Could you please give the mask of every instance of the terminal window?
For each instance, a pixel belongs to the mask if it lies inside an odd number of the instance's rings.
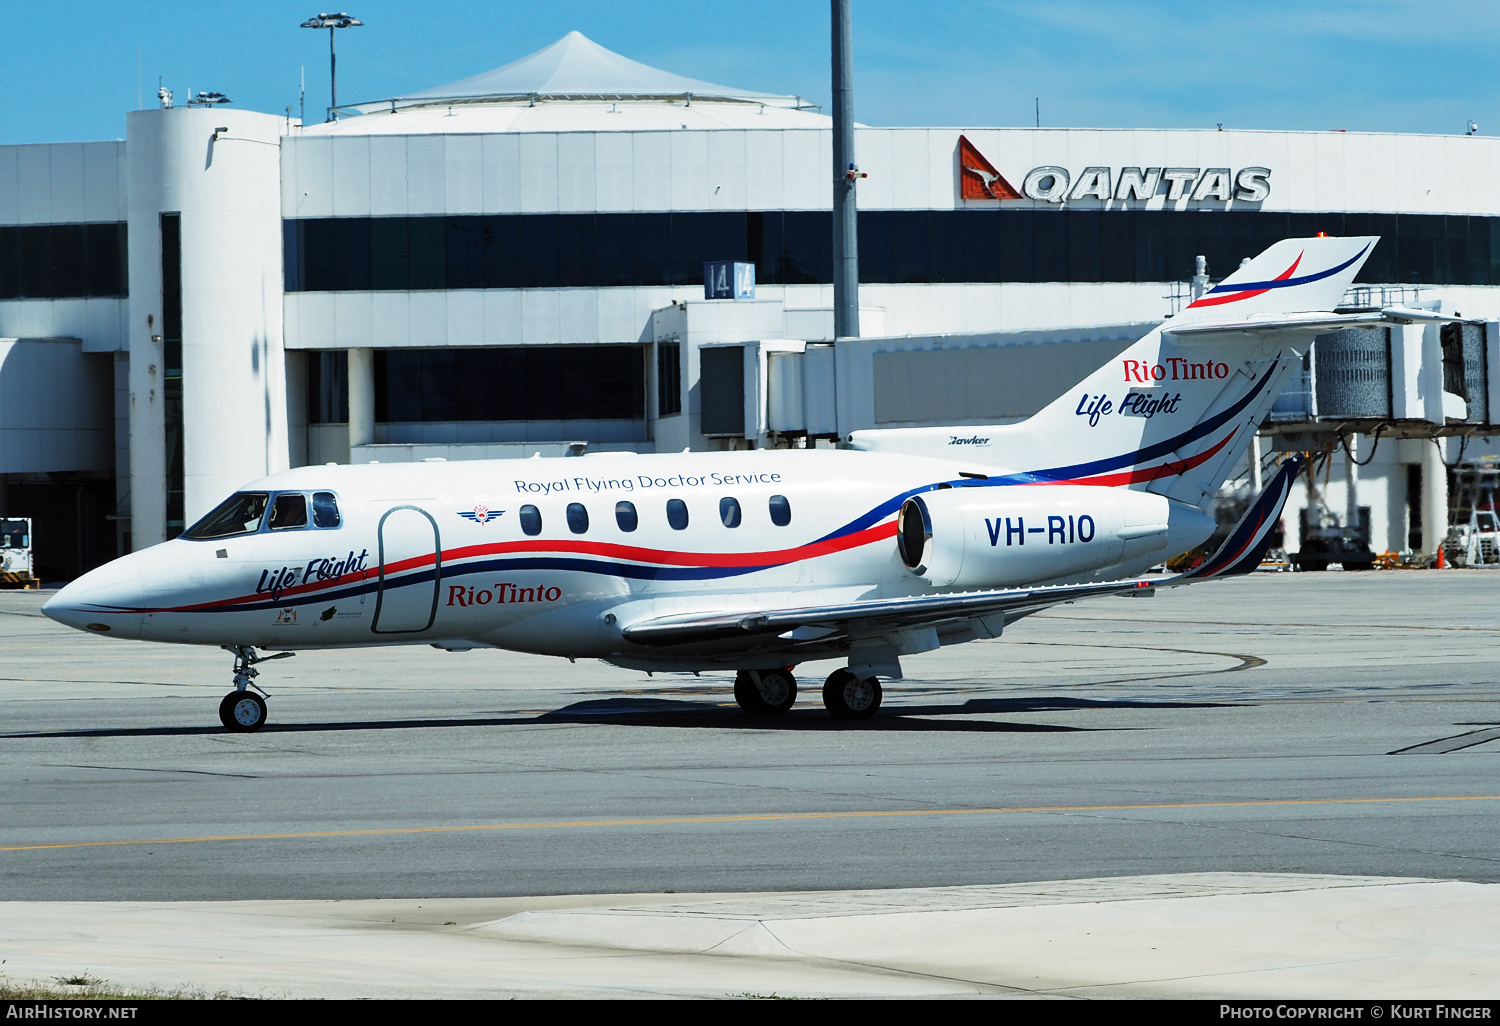
[[[1358,213],[1294,213],[1236,210],[989,209],[860,211],[858,231],[861,281],[869,284],[1025,282],[1160,282],[1188,280],[1197,254],[1207,256],[1211,272],[1220,277],[1282,238],[1317,234],[1382,236],[1358,282],[1470,285],[1500,285],[1500,217]],[[692,285],[700,282],[705,260],[754,262],[757,282],[767,285],[832,282],[829,211],[743,211],[290,219],[283,222],[287,291],[357,291]]]
[[[657,376],[658,416],[668,416],[678,414],[682,412],[681,391],[681,342],[657,342]]]
[[[376,419],[382,422],[645,420],[645,350],[639,345],[570,345],[496,348],[386,349],[375,351]]]
[[[122,297],[127,295],[126,223],[0,226],[0,299]]]

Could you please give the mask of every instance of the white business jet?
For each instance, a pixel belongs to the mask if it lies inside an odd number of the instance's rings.
[[[1351,315],[1332,313],[1377,239],[1316,237],[1279,242],[1025,422],[1000,427],[856,432],[845,449],[729,452],[299,468],[251,482],[174,540],[113,561],[68,585],[42,607],[57,622],[114,638],[220,646],[234,654],[234,688],[220,704],[221,720],[230,731],[254,731],[267,720],[255,664],[306,649],[420,643],[451,650],[493,647],[576,658],[588,657],[646,671],[736,670],[735,698],[747,713],[785,713],[798,695],[792,667],[817,660],[841,660],[822,688],[825,707],[837,718],[866,718],[881,705],[881,678],[900,679],[900,657],[1000,634],[1009,622],[1052,605],[1091,596],[1149,591],[1153,584],[1134,575],[1204,542],[1215,529],[1208,506],[1315,334],[1351,325],[1437,319],[1426,312],[1397,309]],[[1247,571],[1259,563],[1299,464],[1288,460],[1219,551],[1195,571],[1154,583],[1178,584]]]

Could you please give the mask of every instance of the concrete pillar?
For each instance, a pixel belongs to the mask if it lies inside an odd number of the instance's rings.
[[[1444,463],[1444,442],[1440,440],[1436,442],[1424,442],[1422,446],[1422,543],[1421,554],[1426,555],[1435,555],[1447,533],[1448,525],[1448,488],[1447,469]]]
[[[130,294],[128,330],[132,543],[139,550],[166,537],[166,483],[161,214],[180,214],[183,476],[185,521],[190,524],[246,482],[287,468],[289,460],[282,334],[283,276],[279,146],[284,118],[222,107],[130,111],[126,116],[127,137]]]
[[[348,421],[349,443],[351,451],[350,461],[354,462],[353,449],[357,446],[372,444],[375,439],[375,408],[374,351],[370,348],[352,348],[348,350],[347,368]]]

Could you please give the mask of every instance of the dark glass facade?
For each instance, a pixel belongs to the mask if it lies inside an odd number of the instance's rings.
[[[374,354],[376,420],[382,422],[573,420],[645,420],[645,349],[636,345],[572,345],[493,348],[377,349]]]
[[[181,534],[186,527],[185,517],[183,359],[181,256],[181,214],[173,212],[160,214],[161,256],[163,365],[162,371],[166,477],[166,538],[171,539]]]
[[[310,351],[306,353],[307,417],[309,424],[344,423],[348,421],[348,355],[346,350],[332,351]]]
[[[0,299],[123,297],[128,294],[126,223],[0,226]]]
[[[1356,281],[1389,284],[1500,285],[1500,217],[1361,213],[1281,213],[1254,211],[1122,211],[988,208],[945,211],[862,211],[859,215],[860,280],[865,283],[1160,282],[1188,280],[1201,253],[1218,279],[1280,239],[1316,235],[1380,235],[1382,239]],[[701,285],[705,260],[738,260],[756,263],[757,282],[764,285],[831,282],[831,214],[823,211],[484,215],[480,216],[297,219],[283,221],[287,291],[335,291]]]

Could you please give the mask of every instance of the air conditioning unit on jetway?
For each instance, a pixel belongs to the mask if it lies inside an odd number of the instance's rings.
[[[1500,413],[1500,322],[1490,321],[1345,329],[1319,336],[1304,357],[1302,368],[1275,402],[1266,424],[1283,450],[1317,449],[1343,433],[1380,434],[1386,437],[1427,437],[1459,434],[1492,435],[1493,413]]]

